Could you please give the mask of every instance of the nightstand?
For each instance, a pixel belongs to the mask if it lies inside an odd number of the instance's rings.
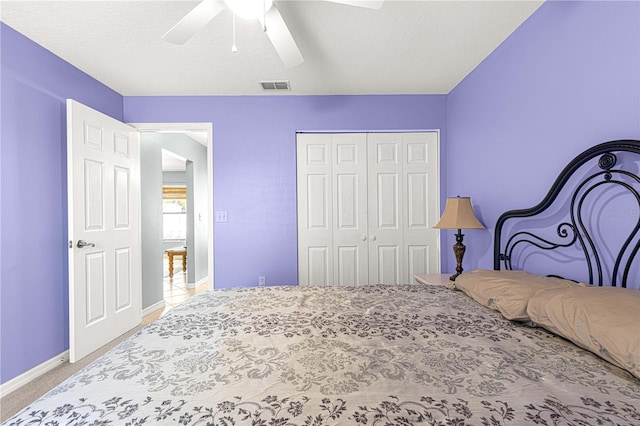
[[[435,285],[439,286],[443,286],[449,283],[451,283],[450,278],[450,274],[414,274],[413,276],[417,284]]]

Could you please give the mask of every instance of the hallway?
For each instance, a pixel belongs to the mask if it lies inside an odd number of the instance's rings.
[[[143,324],[147,324],[153,322],[169,310],[197,294],[206,293],[208,290],[208,283],[206,282],[193,289],[187,288],[187,274],[182,268],[182,262],[180,257],[174,258],[174,270],[173,277],[169,277],[168,268],[168,258],[165,253],[163,260],[163,270],[164,274],[163,283],[165,307],[157,310],[151,313],[143,318]]]

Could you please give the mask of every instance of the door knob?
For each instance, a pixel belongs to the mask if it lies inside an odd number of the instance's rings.
[[[77,245],[78,248],[82,248],[87,246],[91,247],[95,247],[95,245],[94,243],[90,243],[86,242],[83,240],[78,240]]]
[[[366,235],[362,235],[361,238],[362,241],[366,241],[367,238]]]
[[[372,241],[376,241],[376,236],[374,235],[372,235],[371,238]]]

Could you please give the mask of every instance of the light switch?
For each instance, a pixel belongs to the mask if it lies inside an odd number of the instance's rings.
[[[216,211],[216,222],[227,222],[227,211]]]

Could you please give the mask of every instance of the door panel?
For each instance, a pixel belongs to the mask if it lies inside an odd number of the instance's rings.
[[[337,194],[336,198],[337,218],[336,228],[339,230],[352,230],[358,228],[358,206],[357,202],[358,192],[358,176],[355,174],[340,174],[336,176]]]
[[[378,270],[378,277],[377,284],[396,284],[400,283],[399,265],[400,265],[399,259],[400,253],[398,245],[389,245],[387,246],[378,244],[377,249],[378,254],[376,258]]]
[[[130,149],[131,142],[129,137],[125,134],[121,134],[116,132],[114,136],[115,143],[114,146],[114,150],[116,155],[126,159],[130,158]]]
[[[403,188],[402,173],[402,155],[403,151],[402,134],[398,133],[374,133],[368,135],[369,160],[368,164],[369,244],[369,283],[398,284],[403,282],[399,273],[404,262],[404,254],[402,249],[404,220],[401,205]]]
[[[308,229],[329,230],[329,219],[330,213],[328,208],[329,200],[329,181],[330,177],[326,174],[307,175],[307,194],[311,194],[308,198],[307,219],[307,225]]]
[[[342,286],[354,286],[368,284],[367,191],[366,173],[367,169],[367,155],[366,134],[358,133],[331,135],[332,151],[334,155],[332,164],[334,212],[333,244],[335,248],[334,253],[334,264],[336,268],[333,275],[333,283]]]
[[[439,242],[439,230],[431,228],[439,219],[439,179],[438,136],[437,132],[421,132],[417,133],[406,133],[402,135],[406,155],[402,166],[405,185],[402,202],[406,225],[403,231],[403,238],[405,250],[404,264],[402,268],[404,272],[402,277],[405,282],[412,282],[412,275],[418,273],[439,273],[440,269]]]
[[[377,230],[375,227],[373,232],[383,229],[392,230],[399,230],[398,204],[399,198],[399,178],[397,173],[379,173],[377,176],[377,197],[376,201],[377,209]]]
[[[408,251],[409,271],[417,271],[413,273],[421,273],[429,268],[430,256],[430,247],[423,245],[408,245],[407,248]]]
[[[84,131],[83,138],[84,136],[84,144],[87,148],[91,148],[102,152],[103,146],[103,139],[102,126],[99,124],[95,124],[89,119],[85,120],[83,125]]]
[[[117,312],[131,307],[133,290],[131,280],[131,250],[128,248],[125,248],[116,250],[116,310]]]
[[[141,320],[140,229],[139,144],[138,134],[133,128],[72,100],[67,100],[68,204],[70,252],[69,259],[70,362],[75,362],[139,324]],[[85,241],[88,245],[78,246],[79,241]]]
[[[86,297],[84,302],[86,303],[86,325],[90,326],[100,320],[104,319],[106,315],[106,296],[105,273],[105,253],[101,251],[94,253],[89,253],[85,254],[84,259],[86,275]]]
[[[308,262],[308,275],[305,276],[306,282],[311,285],[331,285],[332,283],[330,279],[332,276],[329,266],[329,257],[330,247],[326,246],[320,247],[309,247],[307,256]]]
[[[115,222],[114,224],[115,228],[127,229],[130,225],[130,219],[129,215],[131,208],[129,201],[130,201],[130,180],[129,178],[130,170],[120,167],[114,167],[114,174],[115,182],[114,189],[115,193],[114,200],[115,204],[114,208],[115,216]]]
[[[104,229],[104,222],[103,218],[104,206],[103,178],[104,170],[104,166],[102,162],[85,159],[84,187],[85,191],[84,195],[86,202],[84,213],[85,230],[87,231]]]
[[[347,247],[343,246],[339,246],[337,249],[337,259],[338,279],[336,283],[337,285],[346,286],[355,286],[363,283],[358,266],[361,262],[359,254],[359,248],[356,246]]]
[[[399,165],[398,156],[399,158],[398,151],[400,147],[397,140],[397,134],[376,134],[371,136],[369,140],[375,141],[376,153],[375,162],[379,165],[388,165],[395,166]]]
[[[331,136],[326,134],[298,134],[297,140],[298,224],[298,249],[299,285],[328,285],[333,283],[333,239],[332,235],[333,221],[333,198],[331,194]]]
[[[411,173],[407,175],[408,209],[408,215],[407,228],[419,228],[427,226],[427,209],[426,188],[427,178],[426,173]]]

